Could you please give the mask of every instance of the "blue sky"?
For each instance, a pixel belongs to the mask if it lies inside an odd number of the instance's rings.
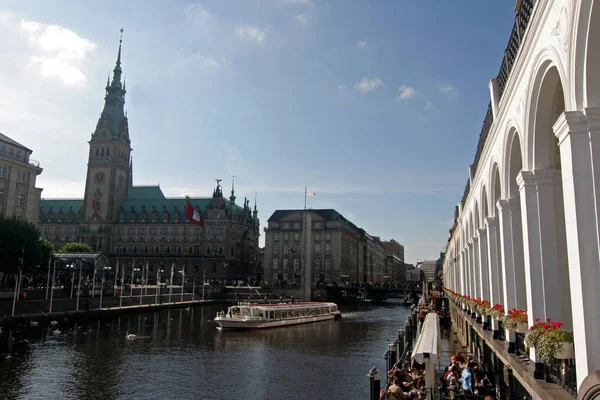
[[[498,71],[514,19],[513,1],[391,1],[328,0],[152,1],[102,2],[2,0],[0,10],[0,131],[33,149],[44,170],[37,183],[46,198],[83,196],[89,137],[102,110],[106,74],[114,67],[121,25],[124,29],[122,65],[127,83],[126,103],[133,149],[135,184],[160,184],[167,196],[210,195],[216,178],[222,178],[227,189],[234,174],[239,202],[258,193],[259,217],[264,224],[275,209],[303,208],[305,186],[318,194],[308,199],[309,208],[334,208],[373,235],[404,243],[407,262],[436,258],[446,242],[454,207],[461,198],[489,99],[488,82]]]

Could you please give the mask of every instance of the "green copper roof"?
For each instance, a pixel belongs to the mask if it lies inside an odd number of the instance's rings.
[[[5,135],[1,133],[0,134],[0,140],[1,140],[13,145],[29,151],[33,151],[12,139]]]
[[[51,211],[53,212],[52,222],[56,221],[59,212],[62,206],[63,216],[64,214],[63,220],[65,223],[68,216],[69,210],[72,209],[74,215],[73,222],[76,223],[78,222],[80,208],[82,207],[83,203],[83,199],[41,199],[40,206],[40,218],[42,218],[42,213],[46,215],[42,219],[43,222],[48,222],[47,214]]]
[[[156,200],[161,199],[165,199],[165,197],[160,187],[161,186],[133,186],[128,188],[128,193],[127,200],[148,199],[154,199]]]

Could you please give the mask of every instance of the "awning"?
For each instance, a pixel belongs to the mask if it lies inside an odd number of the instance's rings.
[[[64,265],[71,264],[74,262],[81,263],[85,266],[89,266],[99,268],[97,269],[102,269],[111,266],[108,257],[103,253],[55,253],[53,256],[53,260],[59,260],[60,264]]]
[[[419,336],[412,354],[412,360],[420,364],[437,364],[441,355],[442,351],[438,315],[435,313],[429,313],[426,316]]]

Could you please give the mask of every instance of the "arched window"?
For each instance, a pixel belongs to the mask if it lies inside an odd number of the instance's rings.
[[[96,148],[96,157],[100,156],[99,155],[99,148]]]
[[[104,157],[104,148],[102,148],[101,151],[101,156]]]
[[[106,151],[107,158],[109,156],[109,152],[110,148],[107,148]]]

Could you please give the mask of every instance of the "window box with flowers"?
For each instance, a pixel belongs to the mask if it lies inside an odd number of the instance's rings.
[[[528,316],[524,310],[518,310],[514,308],[509,310],[503,321],[503,326],[507,329],[519,333],[528,333]]]
[[[480,300],[478,303],[477,308],[477,312],[484,316],[490,315],[491,305],[489,301],[485,300]]]
[[[532,347],[535,348],[536,354],[543,360],[545,364],[550,365],[554,364],[561,359],[574,359],[574,340],[573,333],[563,329],[563,324],[557,320],[553,322],[550,318],[545,322],[540,321],[540,319],[536,319],[535,325],[531,326],[525,337],[525,344],[528,348]]]
[[[488,312],[488,314],[498,321],[503,321],[505,316],[505,310],[503,305],[499,304],[495,304]]]

